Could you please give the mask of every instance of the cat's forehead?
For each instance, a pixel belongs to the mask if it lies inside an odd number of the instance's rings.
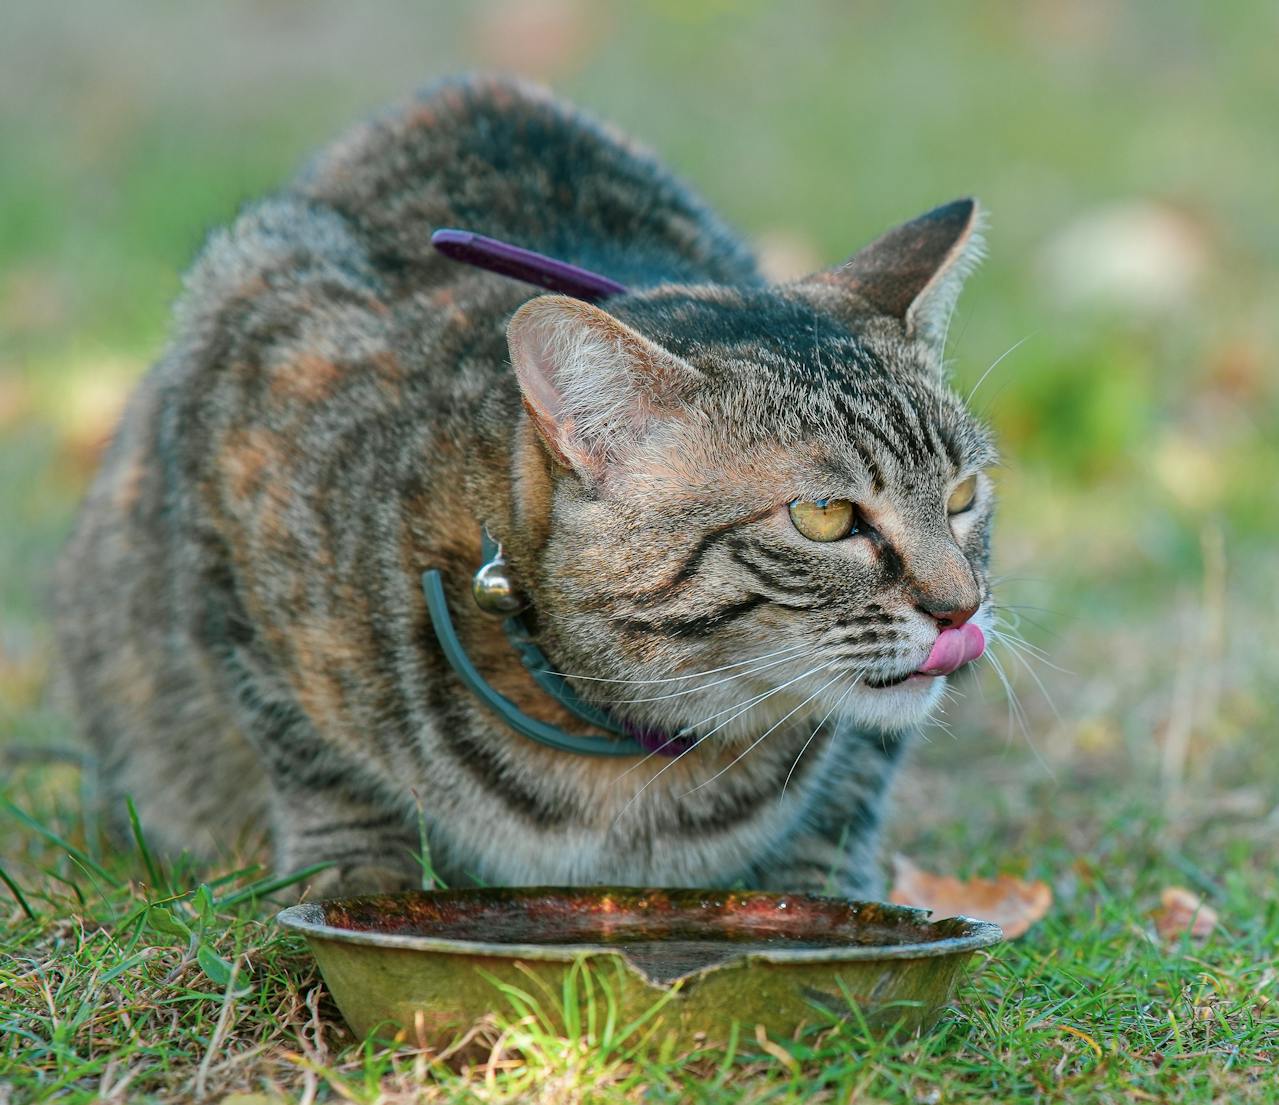
[[[708,383],[697,399],[732,444],[776,443],[802,447],[813,462],[844,470],[852,459],[864,470],[901,476],[935,471],[940,477],[993,462],[994,450],[988,430],[973,418],[947,384],[923,347],[884,332],[859,332],[847,320],[835,318],[789,289],[745,289],[711,287],[660,291],[627,302],[619,317],[699,370]]]
[[[821,357],[837,354],[869,373],[878,369],[860,337],[843,322],[817,309],[805,297],[782,289],[705,286],[659,288],[621,302],[615,309],[619,318],[684,360],[704,371],[713,379],[722,375],[722,368],[745,360],[773,371],[797,386],[807,377],[819,375]]]

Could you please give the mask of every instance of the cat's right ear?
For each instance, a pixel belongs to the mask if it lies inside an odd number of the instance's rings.
[[[848,296],[859,312],[883,315],[900,321],[907,337],[932,347],[940,357],[946,328],[963,283],[982,256],[983,213],[975,200],[967,198],[948,203],[893,229],[861,249],[841,266],[807,277],[802,283],[826,288],[835,287]]]
[[[593,481],[602,477],[611,466],[621,462],[637,446],[655,420],[677,414],[683,398],[702,379],[695,369],[597,307],[564,295],[539,296],[524,304],[512,318],[506,330],[511,357],[527,411],[551,455],[564,466]]]

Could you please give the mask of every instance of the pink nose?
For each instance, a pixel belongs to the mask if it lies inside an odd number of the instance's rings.
[[[973,623],[967,621],[955,628],[945,628],[939,634],[927,658],[919,670],[923,674],[936,676],[950,674],[963,665],[979,658],[985,651],[985,638],[981,629]]]
[[[935,619],[941,629],[961,627],[971,619],[978,609],[977,605],[959,608],[951,608],[936,606],[922,602],[916,607],[922,612]]]

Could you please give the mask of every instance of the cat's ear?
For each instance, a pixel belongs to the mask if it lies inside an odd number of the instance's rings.
[[[807,282],[842,287],[873,312],[900,320],[909,338],[927,343],[940,355],[946,327],[964,281],[983,255],[982,212],[975,199],[965,198],[948,203],[891,230],[860,250],[841,266],[807,278]]]
[[[637,445],[655,420],[678,413],[682,400],[702,379],[695,369],[597,307],[567,296],[547,295],[530,300],[515,312],[506,332],[512,360],[527,411],[551,453],[561,464],[596,480]]]

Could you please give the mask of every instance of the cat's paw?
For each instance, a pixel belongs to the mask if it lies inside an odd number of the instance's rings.
[[[420,875],[406,870],[383,866],[363,865],[340,865],[319,873],[311,879],[298,885],[299,897],[311,901],[334,898],[398,892],[415,888],[420,884]]]

